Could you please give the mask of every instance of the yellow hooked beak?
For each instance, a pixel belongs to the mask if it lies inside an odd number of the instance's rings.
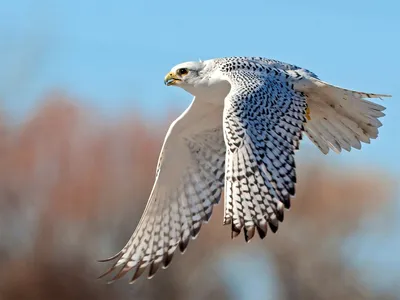
[[[176,83],[181,81],[177,76],[175,73],[171,72],[167,74],[164,79],[164,84],[168,86],[173,85],[177,84]]]

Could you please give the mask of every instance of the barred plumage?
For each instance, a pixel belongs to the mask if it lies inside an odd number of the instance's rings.
[[[177,248],[183,253],[186,249],[190,239],[197,236],[203,223],[208,221],[212,213],[212,207],[219,202],[223,187],[225,208],[223,224],[231,224],[232,238],[244,230],[245,241],[251,241],[256,230],[262,239],[266,236],[268,227],[275,233],[284,217],[284,208],[289,208],[291,198],[295,193],[296,174],[294,152],[298,149],[303,130],[324,154],[332,149],[338,152],[342,149],[361,148],[361,143],[376,138],[381,124],[378,118],[383,116],[384,107],[362,99],[388,96],[349,91],[320,81],[314,73],[290,64],[259,57],[230,57],[198,62],[183,63],[174,67],[165,79],[166,85],[178,85],[195,96],[191,105],[170,127],[165,139],[158,162],[155,182],[143,215],[136,229],[126,245],[117,255],[102,261],[117,260],[103,276],[119,268],[113,280],[120,278],[130,270],[135,269],[131,282],[135,281],[148,266],[148,278],[152,277],[160,267],[168,267]]]

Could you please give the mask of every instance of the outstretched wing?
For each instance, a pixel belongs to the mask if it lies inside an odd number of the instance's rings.
[[[290,208],[290,196],[294,195],[296,178],[294,155],[294,151],[298,149],[305,123],[306,102],[303,94],[293,89],[293,83],[296,79],[284,70],[275,68],[253,60],[244,60],[231,58],[219,60],[222,75],[230,82],[232,88],[225,100],[223,126],[227,149],[226,153],[225,206],[224,224],[232,224],[232,236],[236,236],[244,229],[246,242],[252,239],[256,228],[261,238],[265,237],[268,225],[274,233],[277,229],[279,221],[283,221],[283,207]]]
[[[160,266],[167,268],[177,247],[184,253],[190,239],[196,237],[203,223],[208,221],[211,215],[213,206],[219,202],[223,185],[224,171],[225,147],[222,129],[222,106],[215,106],[195,98],[189,108],[171,125],[164,142],[161,152],[156,173],[156,179],[143,215],[136,229],[126,245],[117,255],[103,261],[116,259],[115,264],[102,277],[119,267],[119,271],[112,280],[118,279],[132,269],[136,269],[131,282],[138,278],[149,265],[148,278],[152,277]]]

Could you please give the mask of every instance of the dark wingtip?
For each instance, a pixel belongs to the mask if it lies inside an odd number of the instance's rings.
[[[295,194],[295,185],[294,185],[290,187],[288,191],[291,196],[294,196]],[[296,179],[297,180],[295,176],[293,182],[296,183]]]
[[[264,228],[262,228],[259,226],[256,227],[256,228],[259,235],[261,239],[264,239],[266,237],[267,233],[267,229],[264,230]]]
[[[193,239],[197,237],[199,234],[202,224],[199,221],[198,226],[197,228],[193,227],[191,231],[191,235]]]
[[[245,225],[244,230],[244,234],[245,240],[248,244],[254,236],[255,232],[255,226],[246,227]]]
[[[240,233],[241,232],[241,228],[236,227],[232,221],[231,226],[231,239],[233,239],[237,237]]]
[[[132,278],[129,283],[129,284],[133,284],[143,273],[146,268],[147,267],[141,267],[141,265],[139,265],[136,270]]]
[[[283,203],[285,208],[288,209],[290,209],[291,205],[291,199],[289,195],[287,195],[287,198],[286,196],[284,200],[283,198]]]
[[[278,220],[278,221],[283,222],[284,220],[284,212],[282,211],[277,211],[276,216]]]
[[[212,211],[210,212],[205,214],[205,218],[204,220],[207,224],[210,220],[212,215]]]
[[[122,253],[122,251],[119,252],[113,256],[105,259],[97,260],[97,262],[108,262],[115,259],[121,255]]]
[[[104,277],[109,274],[116,269],[116,266],[118,262],[118,259],[106,272],[102,274],[96,279],[100,279]],[[121,251],[112,257],[106,260],[99,261],[101,262],[105,262],[118,258],[122,255],[122,251]]]
[[[121,267],[121,269],[108,283],[110,284],[117,280],[121,278],[133,268],[134,266],[133,267],[129,267],[125,265],[122,269]]]
[[[168,267],[170,264],[172,260],[174,253],[173,251],[171,254],[167,254],[169,253],[167,251],[164,255],[163,262],[163,267],[164,269],[168,268]]]
[[[231,239],[233,239],[237,237],[240,233],[240,230],[239,232],[235,231],[231,231]]]
[[[269,225],[270,228],[273,233],[276,233],[278,229],[278,225],[276,225],[270,222]]]
[[[115,266],[110,267],[105,273],[104,273],[97,277],[97,279],[100,279],[111,273],[111,272],[115,270]]]
[[[181,253],[183,254],[186,250],[188,246],[189,242],[189,238],[183,239],[182,237],[179,243],[179,248]]]
[[[148,275],[148,279],[154,278],[155,274],[159,268],[160,264],[160,262],[156,263],[155,264],[154,260],[150,266]]]

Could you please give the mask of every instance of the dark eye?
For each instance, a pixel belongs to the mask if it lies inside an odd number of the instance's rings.
[[[186,68],[180,68],[182,69],[178,69],[177,73],[179,74],[177,75],[181,75],[180,76],[188,74],[188,69]]]

